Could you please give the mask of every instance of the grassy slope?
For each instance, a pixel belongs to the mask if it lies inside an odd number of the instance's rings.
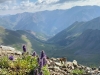
[[[1,26],[0,29],[0,42],[1,44],[15,47],[17,50],[23,50],[21,49],[23,44],[26,44],[27,46],[28,51],[31,52],[34,50],[38,52],[39,54],[41,50],[45,50],[46,51],[48,55],[52,55],[48,53],[53,49],[51,48],[55,48],[55,46],[53,45],[47,44],[43,42],[38,39],[33,35],[30,33],[26,31],[18,30],[19,31],[14,31],[3,29]]]

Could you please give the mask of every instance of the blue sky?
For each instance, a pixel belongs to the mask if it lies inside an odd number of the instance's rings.
[[[21,13],[26,12],[34,12],[48,10],[63,9],[68,9],[75,6],[79,6],[92,5],[96,5],[100,6],[100,0],[0,0],[0,15],[13,14]]]

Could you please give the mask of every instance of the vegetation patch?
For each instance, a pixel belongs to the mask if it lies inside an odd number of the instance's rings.
[[[26,48],[25,44],[23,47],[23,51],[22,55],[20,55],[16,57],[15,55],[3,56],[0,57],[0,75],[50,75],[50,73],[48,69],[46,55],[44,51],[42,51],[40,56],[34,51],[32,55],[29,54],[26,49]]]

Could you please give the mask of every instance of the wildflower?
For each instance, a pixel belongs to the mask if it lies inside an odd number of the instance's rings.
[[[34,75],[38,75],[38,69],[36,69],[34,73]]]
[[[37,56],[37,53],[34,51],[32,55],[33,56]]]
[[[9,60],[14,60],[14,57],[13,56],[9,56]]]
[[[41,55],[41,59],[44,57],[46,57],[46,55],[44,51],[42,49]]]
[[[40,71],[40,75],[43,75],[42,71],[41,73]]]
[[[43,65],[44,67],[47,63],[47,60],[45,56],[43,59]]]
[[[23,45],[23,52],[26,52],[26,47],[27,46]]]
[[[42,69],[43,65],[43,60],[41,58],[39,65],[40,69]]]
[[[37,61],[39,65],[40,62],[40,57],[38,55]]]

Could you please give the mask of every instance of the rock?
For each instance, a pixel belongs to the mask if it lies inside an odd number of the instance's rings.
[[[59,70],[60,72],[60,68],[56,66],[54,68],[55,70]]]
[[[0,49],[0,55],[4,56],[2,55],[8,55],[12,54],[17,55],[22,55],[22,52],[15,50],[15,48],[8,46],[2,46],[1,44]]]
[[[69,66],[73,66],[73,63],[71,62],[67,62],[66,65]]]
[[[5,46],[1,45],[0,48],[3,50],[15,51],[15,48],[9,46]]]
[[[86,67],[85,70],[90,71],[91,71],[91,68],[90,67]]]
[[[63,75],[67,75],[67,72],[62,70],[61,73],[63,73]]]
[[[47,64],[50,65],[50,61],[52,60],[47,59]]]
[[[100,65],[98,69],[100,72]]]
[[[94,68],[93,66],[92,70],[96,70],[95,66]]]
[[[88,71],[88,73],[92,74],[96,73],[93,71]]]
[[[62,68],[67,68],[67,66],[65,65],[63,65]]]
[[[73,71],[75,69],[73,65],[72,68]]]
[[[97,68],[95,71],[94,69],[95,74],[99,73]]]
[[[53,61],[55,61],[58,60],[52,57],[51,60]]]
[[[47,65],[49,66],[55,66],[55,62],[53,61],[48,62],[51,63]]]
[[[17,52],[16,50],[15,55],[22,55],[22,52],[18,51]]]
[[[67,68],[66,71],[67,69],[67,73],[71,73],[71,70]]]
[[[65,64],[67,61],[67,59],[63,57],[64,58],[59,58],[59,61],[63,64]]]
[[[62,70],[67,72],[67,68],[62,68]]]
[[[76,68],[78,65],[76,60],[73,60],[73,64]]]
[[[60,67],[61,65],[62,67],[62,64],[58,62],[55,62],[55,65]]]
[[[62,63],[60,59],[62,58],[56,58],[58,59],[54,58],[53,58],[51,59],[47,59],[49,60],[48,67],[50,71],[51,74],[49,75],[74,75],[77,74],[75,75],[80,75],[75,73],[76,74],[73,74],[72,73],[72,71],[77,69],[81,71],[82,69],[84,72],[85,73],[81,75],[100,75],[100,69],[99,68],[97,69],[98,68],[95,69],[85,66],[78,64],[76,60],[73,60],[73,62],[68,62],[68,61],[63,64]]]
[[[71,62],[67,62],[66,65],[68,69],[72,69],[73,63]]]

